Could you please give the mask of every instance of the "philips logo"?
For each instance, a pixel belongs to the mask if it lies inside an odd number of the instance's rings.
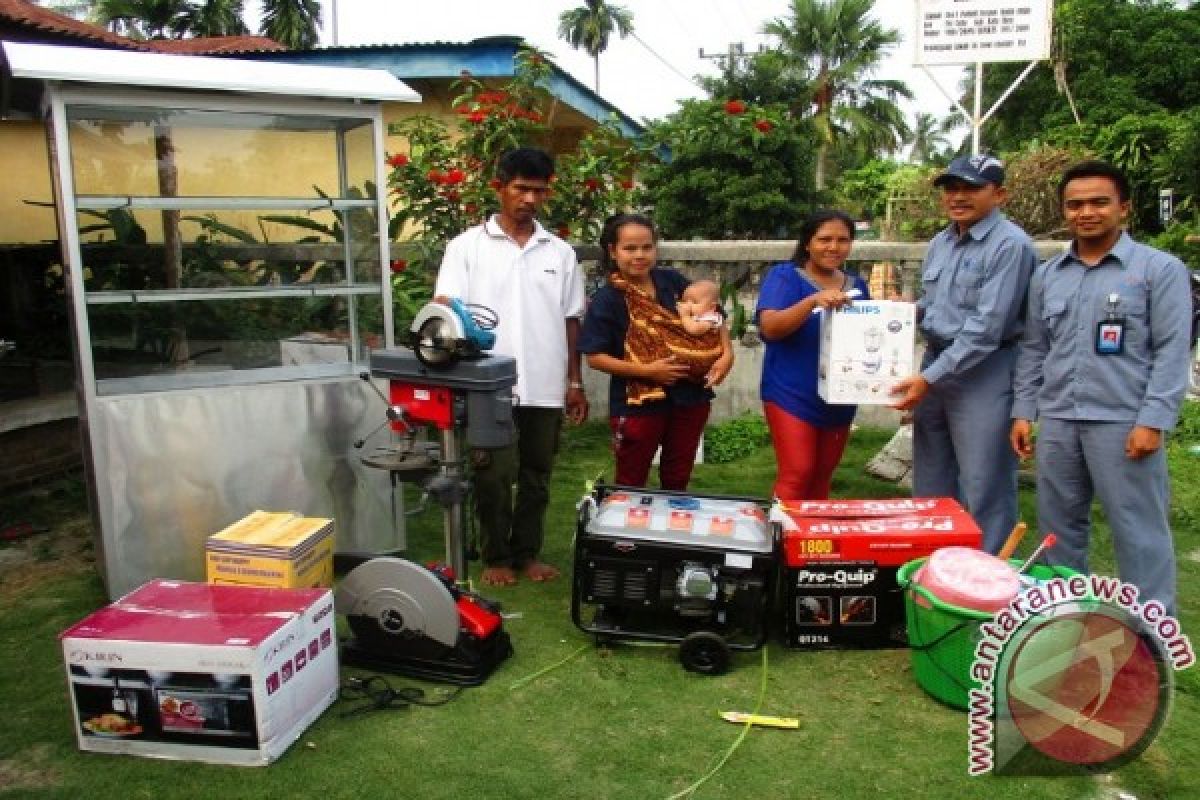
[[[842,314],[878,315],[882,313],[882,310],[879,306],[871,305],[852,304],[838,309],[835,313]]]

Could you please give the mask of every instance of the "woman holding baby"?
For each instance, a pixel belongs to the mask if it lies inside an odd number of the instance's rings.
[[[659,478],[663,489],[686,490],[710,408],[713,387],[725,380],[734,358],[727,328],[713,315],[720,312],[715,285],[708,281],[691,284],[681,273],[657,266],[657,234],[651,219],[639,214],[619,214],[607,219],[600,236],[601,265],[609,280],[591,298],[577,346],[591,368],[610,374],[609,410],[616,467],[613,482],[623,485],[645,487],[655,453],[661,448]]]
[[[843,271],[854,239],[854,221],[842,211],[820,210],[805,219],[792,260],[775,265],[763,281],[756,313],[757,328],[766,345],[760,391],[777,461],[774,496],[783,502],[829,498],[833,474],[844,452],[856,406],[826,404],[817,392],[821,314],[849,304],[855,298],[868,299],[868,288],[862,279]]]

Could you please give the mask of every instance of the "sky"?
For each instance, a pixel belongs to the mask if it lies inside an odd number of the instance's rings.
[[[759,33],[766,20],[787,15],[788,0],[615,0],[634,13],[634,36],[624,39],[614,36],[600,59],[600,95],[634,119],[659,118],[673,112],[680,99],[704,95],[690,79],[697,74],[716,74],[720,68],[717,60],[699,57],[701,48],[707,54],[726,53],[731,43],[741,43],[747,53],[770,41]],[[438,41],[463,42],[484,36],[518,35],[550,54],[557,65],[591,88],[593,84],[593,61],[585,52],[574,50],[556,35],[559,13],[582,4],[581,0],[323,0],[322,46],[334,45],[334,11],[338,45],[399,44]],[[946,117],[952,105],[921,69],[912,67],[914,0],[877,0],[873,14],[881,23],[900,32],[902,42],[889,52],[882,69],[872,77],[904,80],[915,95],[914,102],[903,104],[910,118],[917,109]],[[946,90],[954,93],[960,74],[958,67],[937,67],[932,70]]]

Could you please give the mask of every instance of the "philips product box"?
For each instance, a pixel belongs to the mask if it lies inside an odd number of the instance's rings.
[[[916,321],[915,305],[907,302],[883,301],[856,301],[850,305],[832,312],[822,311],[818,383],[818,395],[828,403],[885,405],[891,403],[890,390],[899,379],[910,376],[915,370],[914,356]]]
[[[803,501],[786,505],[776,502],[769,515],[783,542],[782,591],[786,645],[804,648],[905,646],[904,597],[895,580],[899,566],[946,546],[980,547],[982,535],[975,521],[955,500],[948,498],[903,499]]]
[[[326,589],[276,589],[155,580],[80,621],[61,635],[70,701],[80,750],[239,765],[265,765],[279,757],[334,700],[338,690],[338,657],[332,592]]]
[[[303,517],[289,512],[255,511],[220,532],[209,537],[206,543],[206,575],[208,583],[293,588],[331,587],[333,578],[334,525],[332,519]]]

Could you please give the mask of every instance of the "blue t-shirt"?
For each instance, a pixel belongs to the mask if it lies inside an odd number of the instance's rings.
[[[624,342],[629,323],[628,310],[623,292],[606,282],[590,299],[576,348],[583,354],[603,353],[619,359],[624,359]],[[664,388],[667,396],[664,400],[647,402],[639,406],[631,406],[626,401],[626,379],[611,375],[609,395],[609,412],[612,417],[660,414],[676,406],[693,406],[708,402],[714,397],[714,393],[696,382],[681,380]],[[670,269],[654,268],[650,271],[657,302],[669,311],[675,312],[678,299],[690,282],[682,274]]]
[[[781,340],[767,341],[760,387],[763,402],[772,402],[794,416],[818,427],[839,427],[850,424],[858,408],[853,405],[834,405],[824,402],[818,394],[817,387],[820,338],[820,315],[813,313],[800,327]],[[784,310],[821,290],[799,273],[795,264],[789,260],[773,267],[762,283],[754,321],[761,326],[760,317],[764,310]],[[861,299],[870,299],[867,287],[861,277],[850,275],[852,286],[861,292]]]

